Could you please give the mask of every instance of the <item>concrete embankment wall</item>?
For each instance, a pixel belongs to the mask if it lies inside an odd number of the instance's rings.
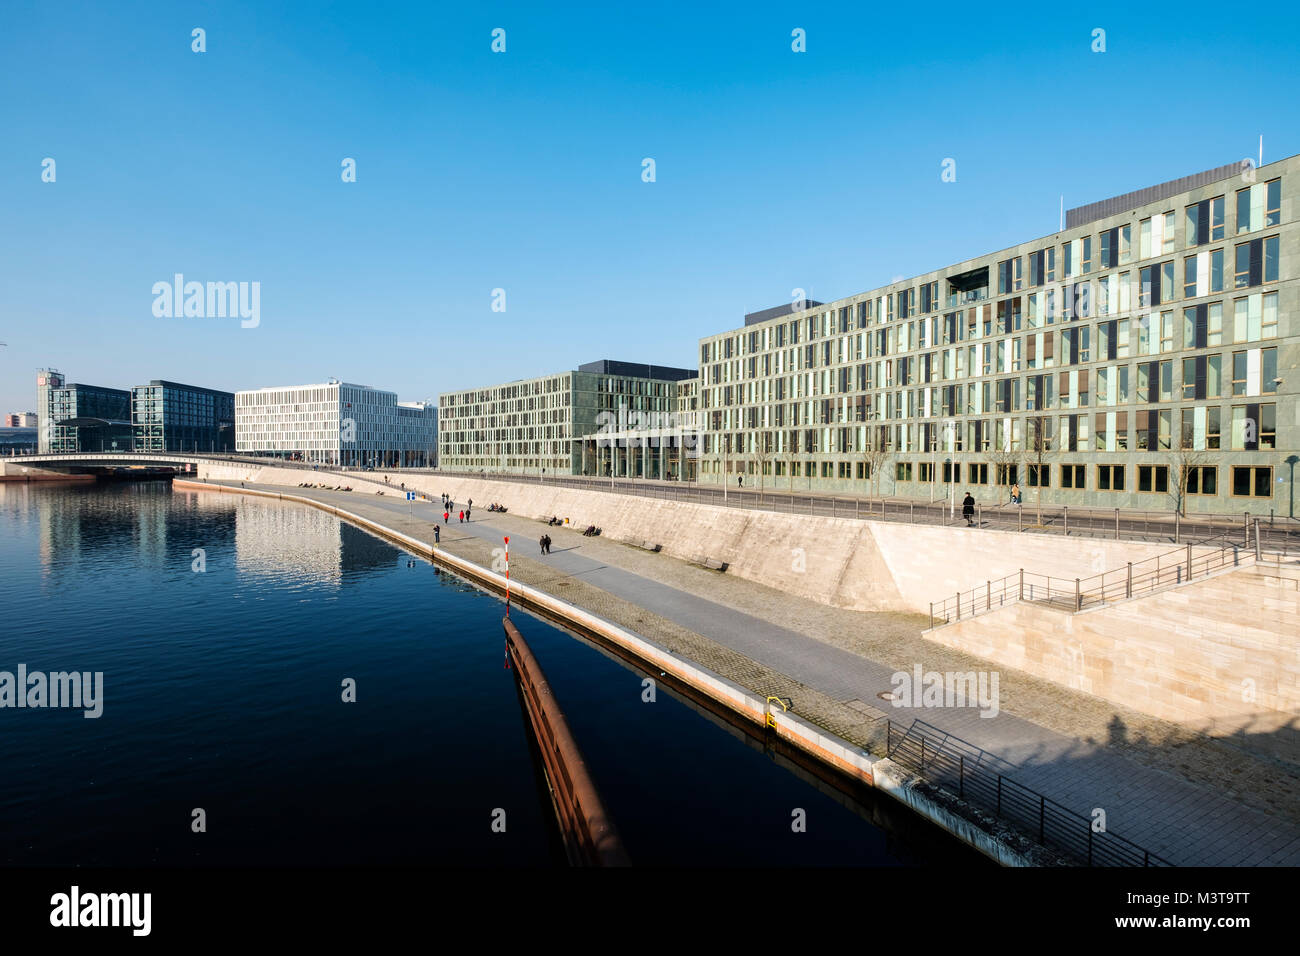
[[[1267,734],[1295,721],[1300,711],[1300,657],[1297,653],[1297,636],[1300,632],[1300,566],[1260,563],[1141,597],[1073,615],[1034,603],[1021,603],[933,630],[925,635],[933,641],[1149,714],[1218,735],[1244,730],[1251,734]]]
[[[95,475],[75,475],[55,470],[50,470],[23,464],[21,457],[15,460],[5,461],[0,461],[0,479],[7,482],[48,481],[95,482]]]
[[[392,473],[388,493],[397,493],[398,482],[436,498],[445,491],[460,505],[472,498],[485,518],[488,502],[500,502],[516,515],[544,519],[556,514],[580,529],[592,524],[602,528],[602,535],[615,540],[658,543],[669,556],[691,561],[706,557],[726,562],[729,573],[811,600],[856,610],[928,612],[929,604],[996,578],[1027,570],[1074,580],[1170,551],[1173,546],[996,531],[762,512],[557,486]],[[359,494],[383,487],[383,473],[339,476],[283,468],[245,469],[222,466],[203,476],[295,485],[304,480],[351,485]]]

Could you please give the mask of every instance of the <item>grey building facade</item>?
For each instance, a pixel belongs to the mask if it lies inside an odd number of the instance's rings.
[[[1300,231],[1297,226],[1300,156],[1261,167],[1228,166],[1072,210],[1064,231],[823,305],[781,312],[699,341],[700,478],[714,483],[749,475],[771,487],[942,498],[971,491],[981,501],[1004,500],[1015,482],[1030,505],[1038,494],[1056,504],[1168,511],[1293,513],[1300,355]]]
[[[239,391],[235,393],[236,448],[238,452],[349,467],[429,467],[436,461],[438,423],[437,408],[430,402],[399,402],[393,392],[362,385],[334,381],[323,383]]]
[[[610,474],[676,477],[688,455],[677,418],[680,384],[694,379],[696,370],[599,359],[575,369],[541,377],[439,395],[439,467],[449,470],[529,474]],[[642,431],[638,445],[628,445],[630,432]]]

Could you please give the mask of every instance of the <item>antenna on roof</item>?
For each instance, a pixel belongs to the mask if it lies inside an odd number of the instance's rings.
[[[1059,231],[1064,231],[1064,216],[1063,195],[1062,193],[1060,200],[1060,216]]]
[[[1258,167],[1262,167],[1263,163],[1263,138],[1262,133],[1259,138],[1259,158]]]

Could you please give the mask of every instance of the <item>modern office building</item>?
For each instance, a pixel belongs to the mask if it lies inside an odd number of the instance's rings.
[[[2,427],[0,431],[0,456],[4,457],[18,455],[34,454],[37,450],[38,444],[38,427]]]
[[[234,393],[220,391],[161,380],[154,380],[148,385],[134,387],[131,392],[131,416],[135,451],[198,452],[232,452],[235,448]]]
[[[4,427],[9,428],[28,428],[35,429],[39,427],[38,415],[34,412],[25,412],[21,413],[13,413],[5,415]]]
[[[236,444],[238,452],[345,466],[402,467],[426,467],[435,465],[438,445],[437,408],[430,402],[398,402],[395,393],[360,385],[332,381],[321,384],[267,388],[236,392],[234,405]]]
[[[1295,513],[1294,470],[1300,445],[1297,398],[1300,393],[1300,231],[1297,226],[1300,156],[1257,168],[1234,164],[1070,210],[1062,231],[821,306],[752,315],[743,327],[703,338],[699,350],[700,477],[713,483],[749,474],[774,487],[943,498],[951,492],[1005,502],[1008,484],[1018,481],[1029,506],[1040,489],[1045,503],[1169,511],[1180,502],[1190,511]]]
[[[636,475],[682,477],[689,467],[694,442],[683,426],[678,404],[694,396],[688,383],[696,377],[696,370],[601,359],[548,376],[439,395],[440,467],[448,470],[540,474]]]
[[[44,453],[130,450],[132,444],[131,393],[120,389],[80,384],[67,384],[64,375],[55,369],[38,370],[37,384],[39,452]]]

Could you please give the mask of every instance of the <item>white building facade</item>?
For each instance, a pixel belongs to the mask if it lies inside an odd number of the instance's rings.
[[[355,467],[434,467],[437,453],[437,406],[429,402],[398,402],[395,393],[366,386],[339,382],[238,391],[235,396],[236,449],[239,453],[271,456],[322,464]]]

